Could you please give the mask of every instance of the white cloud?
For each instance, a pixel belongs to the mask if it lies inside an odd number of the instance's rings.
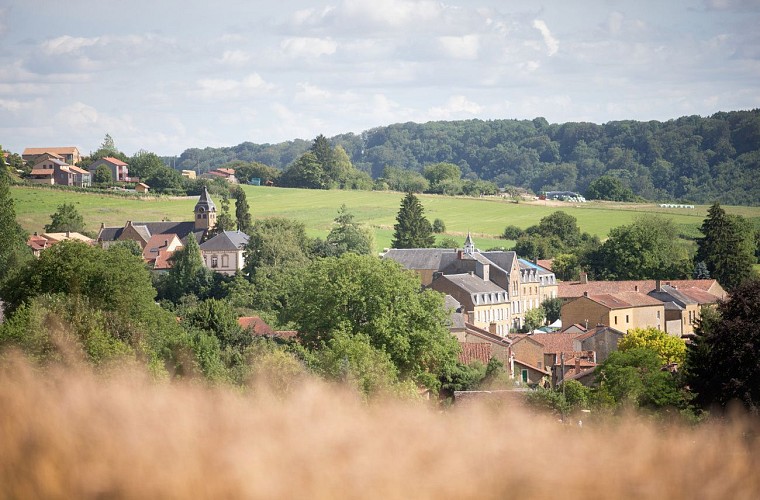
[[[219,61],[223,64],[233,66],[242,66],[249,62],[251,58],[250,54],[242,50],[226,50],[222,55]]]
[[[317,38],[298,37],[296,38],[290,38],[286,39],[281,42],[281,48],[285,54],[291,57],[298,58],[302,57],[307,58],[317,57],[325,55],[333,55],[337,49],[338,45],[334,40]]]
[[[196,82],[196,89],[191,91],[191,95],[207,99],[226,100],[228,99],[267,93],[275,89],[276,85],[266,82],[258,73],[253,73],[241,79],[201,79]]]
[[[478,35],[465,35],[467,36],[456,37],[446,36],[438,38],[438,41],[449,56],[458,59],[468,59],[470,60],[477,59],[480,45],[480,39]]]
[[[546,24],[543,20],[537,19],[533,21],[533,27],[540,31],[547,49],[547,55],[552,56],[556,54],[559,48],[559,44],[558,40],[554,37]]]
[[[428,114],[432,120],[443,120],[458,119],[475,116],[479,113],[483,111],[483,107],[476,103],[469,100],[463,95],[458,95],[450,97],[444,105],[439,107],[434,107],[428,110]]]

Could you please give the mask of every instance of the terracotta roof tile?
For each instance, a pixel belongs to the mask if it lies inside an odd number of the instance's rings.
[[[656,289],[656,280],[629,280],[627,281],[590,281],[587,283],[582,283],[577,281],[571,282],[558,282],[558,296],[562,298],[571,298],[583,296],[584,291],[590,294],[604,294],[636,291],[636,287],[638,287],[638,291],[645,294]],[[661,280],[661,284],[668,285],[673,285],[679,288],[695,287],[702,290],[707,291],[716,284],[716,280],[712,279],[704,280]]]
[[[275,331],[271,327],[258,316],[252,316],[248,317],[242,317],[238,318],[238,323],[242,328],[250,330],[253,335],[260,336],[275,336]]]
[[[544,346],[544,353],[574,352],[573,344],[573,340],[581,334],[573,333],[544,333],[530,335],[530,338],[540,343]]]
[[[127,166],[127,163],[126,163],[119,159],[112,157],[104,157],[102,159],[114,164],[114,165],[121,166]]]
[[[488,364],[491,358],[491,344],[483,343],[459,342],[462,350],[459,356],[459,361],[463,364],[469,364],[474,361],[479,361],[484,364]]]

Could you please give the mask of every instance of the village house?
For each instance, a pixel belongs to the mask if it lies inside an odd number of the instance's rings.
[[[239,231],[223,231],[209,239],[200,245],[201,253],[206,267],[222,274],[232,275],[243,268],[244,262],[244,252],[249,239],[248,235]]]
[[[214,179],[220,178],[230,183],[237,184],[238,181],[235,175],[235,170],[230,168],[216,168],[202,175],[201,174],[201,178]]]
[[[129,182],[132,180],[128,174],[128,164],[118,158],[110,157],[104,157],[93,162],[88,168],[89,172],[94,176],[98,167],[102,165],[108,167],[111,173],[111,180],[114,182]]]
[[[94,240],[78,232],[66,231],[68,232],[46,233],[40,235],[36,232],[29,237],[26,244],[31,249],[34,256],[39,257],[41,251],[48,248],[53,245],[66,240],[74,240],[83,242],[91,245],[94,244]]]
[[[33,183],[37,184],[60,185],[65,186],[88,187],[91,185],[91,177],[88,171],[72,165],[70,165],[50,154],[44,154],[40,158],[33,166],[28,179]]]
[[[694,335],[694,327],[701,314],[702,307],[714,307],[720,299],[710,293],[695,287],[687,287],[681,288],[676,285],[663,285],[657,280],[655,289],[649,292],[649,296],[663,302],[665,309],[665,330],[668,334],[679,337],[684,336]]]
[[[601,294],[624,292],[640,292],[646,294],[657,288],[657,280],[594,281],[588,281],[586,273],[582,273],[579,281],[558,282],[558,296],[565,302],[583,296],[584,292],[594,295]],[[661,284],[678,287],[678,289],[695,288],[706,292],[720,299],[727,299],[727,293],[715,279],[696,279],[694,280],[661,280]]]
[[[150,237],[143,249],[142,256],[144,261],[154,270],[168,270],[171,266],[171,258],[176,250],[183,248],[182,242],[177,234],[169,233],[171,234],[155,234]]]
[[[590,294],[586,292],[581,296],[564,304],[561,309],[561,320],[563,325],[571,325],[576,323],[584,325],[606,325],[625,332],[631,329],[653,327],[663,330],[665,323],[665,310],[664,303],[643,293],[633,291],[601,294]]]
[[[22,159],[29,163],[35,163],[44,155],[49,155],[50,157],[54,157],[64,162],[69,165],[74,165],[82,160],[78,148],[74,147],[44,147],[42,148],[26,148],[22,154]]]

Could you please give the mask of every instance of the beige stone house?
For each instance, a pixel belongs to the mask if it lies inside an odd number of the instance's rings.
[[[33,163],[39,160],[37,159],[44,155],[54,156],[70,165],[74,165],[82,160],[78,148],[74,147],[44,147],[42,148],[26,148],[22,154],[22,159],[27,162]]]
[[[609,326],[626,333],[629,329],[653,327],[663,329],[665,325],[665,311],[664,304],[660,301],[643,293],[637,292],[621,292],[619,293],[595,294],[584,293],[584,295],[568,302],[563,305],[561,311],[561,320],[563,325],[579,324],[584,325],[602,325]]]

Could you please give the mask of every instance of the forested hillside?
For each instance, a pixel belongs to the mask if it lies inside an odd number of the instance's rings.
[[[332,143],[343,147],[356,167],[372,174],[374,178],[382,177],[386,165],[419,171],[428,163],[449,162],[460,166],[464,178],[490,180],[500,185],[529,188],[535,192],[550,190],[570,190],[584,193],[593,180],[605,175],[617,178],[637,195],[650,200],[682,200],[700,203],[718,201],[728,204],[757,205],[760,201],[760,109],[750,111],[720,112],[709,117],[689,116],[663,122],[616,121],[604,124],[582,123],[549,124],[543,117],[532,120],[476,120],[398,124],[371,129],[360,134],[344,134],[329,139]],[[235,160],[254,161],[284,169],[310,147],[311,141],[295,140],[274,145],[259,145],[247,142],[234,147],[224,148],[189,149],[182,154],[176,166],[204,171]]]

